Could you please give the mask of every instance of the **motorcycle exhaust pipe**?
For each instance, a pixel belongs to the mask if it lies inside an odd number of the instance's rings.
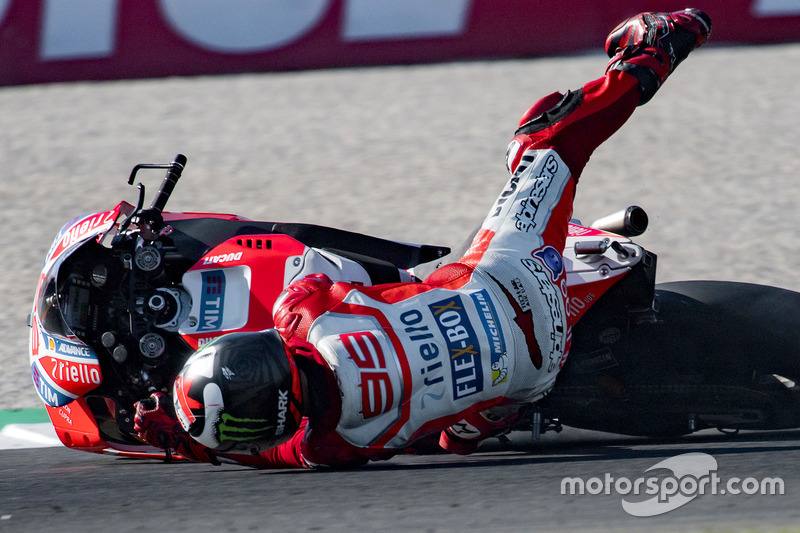
[[[649,220],[645,210],[638,206],[630,206],[618,212],[600,218],[591,223],[589,227],[596,229],[613,233],[626,237],[635,237],[644,233],[648,226]]]

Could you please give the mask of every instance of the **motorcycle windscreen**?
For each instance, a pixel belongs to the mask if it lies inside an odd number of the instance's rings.
[[[71,278],[68,271],[71,257],[82,248],[90,243],[92,238],[102,234],[112,228],[119,213],[119,207],[113,211],[78,218],[64,226],[52,245],[41,276],[31,316],[31,333],[29,349],[32,379],[37,392],[46,405],[53,407],[63,406],[94,389],[103,381],[98,357],[94,350],[76,335],[75,331],[85,330],[90,318],[91,285],[87,282]]]

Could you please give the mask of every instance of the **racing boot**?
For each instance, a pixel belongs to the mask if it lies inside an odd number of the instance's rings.
[[[697,9],[691,8],[682,11],[653,13],[648,12],[637,15],[622,22],[607,36],[605,50],[611,59],[606,71],[613,70],[624,71],[636,77],[639,82],[642,94],[639,106],[650,100],[658,89],[681,62],[695,49],[705,43],[711,33],[712,19],[705,13]]]

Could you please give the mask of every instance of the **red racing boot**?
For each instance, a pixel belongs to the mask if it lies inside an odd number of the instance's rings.
[[[711,33],[712,19],[705,13],[697,9],[691,8],[670,13],[643,13],[625,20],[608,35],[605,46],[606,51],[611,59],[606,70],[620,70],[630,73],[639,80],[642,94],[639,106],[649,101],[658,89],[681,62],[695,49],[705,43]]]

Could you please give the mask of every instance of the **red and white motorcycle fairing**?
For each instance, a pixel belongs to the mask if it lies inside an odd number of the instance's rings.
[[[69,307],[57,297],[57,276],[61,265],[70,254],[88,240],[104,233],[113,227],[120,211],[118,206],[115,210],[78,217],[67,223],[57,235],[48,253],[40,276],[36,299],[29,318],[31,330],[29,355],[34,386],[45,404],[50,407],[59,407],[69,403],[95,388],[102,382],[99,360],[94,350],[78,338],[67,324],[62,315],[61,305],[73,315],[72,320],[80,321],[84,318],[78,314],[84,312],[80,289],[76,288],[69,296],[71,300]]]

